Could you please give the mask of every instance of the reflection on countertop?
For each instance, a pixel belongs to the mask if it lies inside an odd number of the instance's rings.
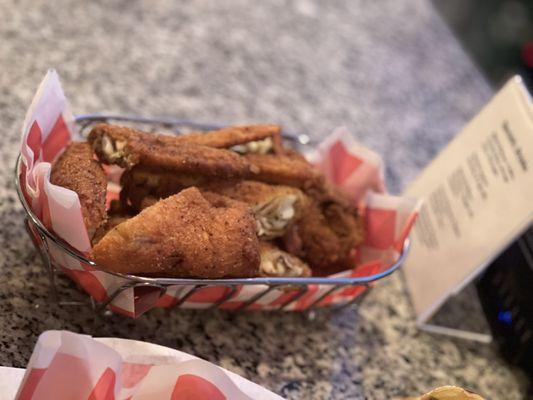
[[[16,198],[12,174],[23,116],[36,87],[48,67],[57,67],[74,110],[79,113],[110,112],[179,117],[224,123],[263,121],[280,123],[293,131],[305,132],[317,138],[341,123],[351,129],[357,138],[387,158],[387,177],[391,190],[398,192],[490,97],[490,89],[427,1],[325,2],[302,0],[253,3],[239,1],[85,3],[67,0],[38,4],[29,0],[0,0],[0,14],[5,22],[0,26],[0,59],[4,60],[0,77],[0,118],[2,125],[0,192],[1,245],[0,324],[0,365],[25,366],[39,332],[48,329],[65,329],[100,336],[128,337],[163,344],[210,360],[291,399],[301,398],[380,399],[422,393],[441,384],[455,384],[476,390],[490,398],[520,399],[526,385],[525,376],[505,364],[492,347],[418,333],[399,273],[379,284],[365,299],[360,313],[351,308],[336,314],[326,311],[313,316],[291,313],[237,313],[217,311],[155,311],[135,321],[118,316],[96,318],[89,308],[63,308],[49,302],[46,278],[38,257],[23,229],[23,212]],[[59,281],[66,298],[85,299],[66,281]]]

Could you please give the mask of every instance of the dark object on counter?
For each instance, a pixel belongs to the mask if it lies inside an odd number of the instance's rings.
[[[477,288],[481,302],[493,335],[503,354],[510,362],[526,369],[529,373],[533,373],[533,225],[529,230],[503,252],[488,268],[477,284]]]

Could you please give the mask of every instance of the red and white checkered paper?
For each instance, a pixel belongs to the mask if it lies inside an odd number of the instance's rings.
[[[235,400],[276,400],[282,398],[275,394],[239,376],[208,362],[187,354],[147,343],[120,339],[94,339],[88,336],[65,331],[48,331],[41,334],[28,364],[24,377],[17,393],[16,400],[64,400],[77,399],[100,400],[143,400],[147,399],[174,400],[184,399]]]
[[[334,275],[338,277],[366,277],[388,269],[398,258],[404,242],[417,216],[420,202],[416,199],[387,195],[383,178],[383,165],[380,157],[355,141],[347,128],[338,128],[319,145],[313,160],[329,179],[352,195],[354,203],[358,204],[364,216],[366,241],[356,249],[358,261],[353,269]],[[72,246],[86,254],[90,249],[90,242],[83,222],[78,195],[73,191],[51,184],[49,180],[51,163],[71,140],[79,140],[79,135],[56,72],[52,70],[47,73],[28,111],[22,133],[21,153],[24,165],[21,178],[23,190],[32,208],[44,225]],[[81,263],[48,239],[48,245],[54,263],[58,266],[97,301],[105,301],[127,281],[112,274],[96,270],[89,265]],[[135,318],[153,307],[170,308],[193,287],[177,285],[169,288],[162,296],[158,288],[130,288],[120,293],[110,304],[110,309]],[[221,287],[207,287],[198,290],[180,306],[188,308],[207,308],[228,294],[229,288]],[[276,308],[295,295],[292,291],[275,289],[248,307],[253,310],[264,310]],[[221,308],[232,309],[237,308],[258,293],[266,289],[265,285],[248,285],[239,287],[230,300],[223,304]],[[309,285],[307,293],[288,306],[285,310],[303,310],[331,288],[327,285]],[[352,300],[364,291],[365,287],[350,287],[327,296],[319,302],[319,306],[342,303]],[[110,180],[116,179],[116,170],[110,168]],[[111,190],[108,197],[115,197],[117,193]]]

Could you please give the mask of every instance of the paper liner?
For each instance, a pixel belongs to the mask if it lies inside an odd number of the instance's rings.
[[[418,214],[419,201],[415,199],[391,196],[386,193],[383,177],[383,162],[378,155],[357,142],[346,128],[338,128],[319,145],[313,161],[324,173],[327,178],[347,191],[359,206],[365,221],[365,241],[357,250],[357,265],[352,269],[333,276],[340,277],[365,277],[387,270],[398,258],[404,242]],[[72,140],[79,140],[80,136],[55,71],[50,70],[43,80],[27,113],[22,133],[21,151],[23,163],[21,182],[23,192],[34,212],[47,228],[55,233],[73,247],[84,253],[90,251],[90,242],[84,225],[78,195],[73,191],[51,184],[49,179],[51,163]],[[97,301],[105,301],[128,280],[100,271],[80,262],[65,252],[49,239],[46,239],[53,263],[62,270]],[[193,286],[179,286],[169,287],[164,294],[157,288],[128,288],[115,297],[108,307],[112,310],[135,318],[153,307],[173,307]],[[208,308],[226,295],[230,289],[223,286],[200,288],[180,306],[187,308]],[[266,310],[276,308],[295,295],[293,291],[275,289],[249,306],[250,310]],[[309,285],[305,294],[284,309],[301,311],[324,295],[332,287],[327,285]],[[263,285],[239,286],[230,301],[223,304],[222,308],[232,309],[237,308],[268,287]],[[365,286],[339,290],[323,298],[318,305],[323,306],[351,301],[365,291]],[[108,201],[116,197],[118,188],[116,184],[121,171],[112,167],[107,169],[110,181]]]
[[[208,362],[178,351],[147,343],[120,339],[102,339],[96,340],[88,336],[65,331],[47,331],[40,335],[17,393],[16,400],[57,400],[78,399],[101,400],[142,400],[146,399],[175,400],[181,399],[240,400],[250,400],[255,399],[276,400],[282,398],[239,376]]]

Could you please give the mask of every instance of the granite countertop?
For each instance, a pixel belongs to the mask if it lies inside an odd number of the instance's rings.
[[[153,311],[135,321],[117,315],[96,318],[89,307],[59,307],[49,299],[48,283],[37,255],[24,231],[22,209],[17,200],[12,175],[24,113],[48,66],[57,68],[75,113],[109,112],[181,117],[224,123],[263,121],[281,123],[290,130],[309,133],[317,139],[339,124],[349,127],[359,139],[387,158],[387,179],[392,192],[398,192],[489,98],[492,92],[427,0],[340,1],[324,2],[307,0],[259,2],[236,1],[152,2],[109,2],[0,0],[0,61],[0,120],[2,124],[0,207],[1,235],[0,268],[0,365],[24,367],[38,335],[46,329],[66,329],[98,336],[115,336],[150,341],[188,352],[223,366],[290,399],[386,399],[421,393],[441,384],[457,384],[483,393],[490,399],[521,399],[527,384],[524,375],[504,363],[493,347],[418,332],[400,273],[383,281],[366,297],[360,310],[348,309],[338,313],[320,312],[312,319],[299,313],[239,313],[215,311]],[[63,298],[86,299],[66,281],[60,281]]]

